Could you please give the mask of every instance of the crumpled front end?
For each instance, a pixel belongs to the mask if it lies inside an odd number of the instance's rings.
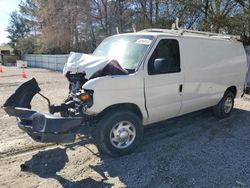
[[[126,75],[129,73],[120,66],[118,62],[115,60],[92,56],[87,54],[71,53],[69,58],[64,68],[63,73],[69,81],[69,94],[67,99],[60,105],[51,105],[50,100],[39,92],[41,91],[35,78],[32,79],[20,85],[10,97],[6,101],[3,106],[3,108],[8,115],[17,117],[19,127],[30,135],[35,140],[41,142],[52,142],[56,143],[73,142],[78,128],[82,125],[94,121],[95,115],[90,115],[86,114],[86,110],[92,107],[94,100],[94,90],[82,89],[83,85],[92,79],[99,77],[114,75]],[[37,112],[38,111],[31,110],[31,101],[36,94],[38,94],[45,99],[48,103],[49,114]],[[54,113],[60,113],[62,116],[55,116]]]

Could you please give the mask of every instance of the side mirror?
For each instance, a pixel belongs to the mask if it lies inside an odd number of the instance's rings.
[[[159,74],[161,73],[165,73],[169,71],[169,63],[167,59],[161,58],[157,58],[159,59],[155,59],[154,64],[154,69],[155,73]]]

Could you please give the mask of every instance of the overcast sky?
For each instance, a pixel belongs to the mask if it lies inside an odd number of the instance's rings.
[[[8,33],[5,31],[8,25],[8,24],[10,17],[11,12],[15,10],[18,10],[18,6],[21,1],[22,0],[0,0],[0,44],[9,42],[9,39],[7,37]]]

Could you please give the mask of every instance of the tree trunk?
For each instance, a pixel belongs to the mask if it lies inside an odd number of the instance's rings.
[[[206,0],[205,5],[205,19],[204,23],[205,21],[205,26],[204,27],[205,31],[209,31],[210,29],[209,30],[208,18],[209,4],[209,0]]]
[[[96,47],[96,39],[95,35],[92,21],[91,20],[89,24],[91,29],[90,32],[91,30],[91,37],[92,45],[92,49],[93,51]]]
[[[155,18],[156,24],[158,22],[159,16],[159,0],[155,0]]]
[[[110,35],[109,34],[108,21],[108,4],[107,0],[101,0],[103,6],[104,12],[104,20],[106,36]]]
[[[118,0],[118,4],[119,14],[119,22],[120,32],[123,32],[123,20],[122,16],[123,12],[123,6],[121,0]]]
[[[248,0],[248,12],[247,10],[248,16],[248,39],[250,43],[250,0]]]
[[[149,19],[150,25],[152,28],[153,24],[153,0],[150,0],[149,3],[150,3],[149,6]]]

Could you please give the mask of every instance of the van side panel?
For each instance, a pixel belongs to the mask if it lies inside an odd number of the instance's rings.
[[[107,108],[113,105],[122,104],[127,103],[134,104],[141,110],[142,116],[143,124],[147,121],[148,115],[145,106],[144,89],[143,72],[138,71],[137,73],[128,75],[122,75],[106,76],[93,79],[90,80],[83,85],[83,89],[94,90],[93,98],[93,102],[94,100],[93,106],[86,110],[86,114],[91,115],[96,115],[100,113]]]
[[[232,86],[236,86],[237,90],[237,93],[241,93],[243,89],[245,77],[247,69],[245,52],[243,46],[240,42],[195,38],[182,38],[179,40],[180,44],[181,59],[185,82],[183,88],[182,105],[180,114],[184,114],[193,111],[216,105],[220,101],[228,87]]]

